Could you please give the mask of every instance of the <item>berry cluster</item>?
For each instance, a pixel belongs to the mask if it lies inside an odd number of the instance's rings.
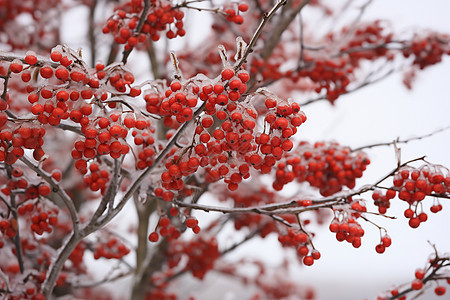
[[[54,16],[59,13],[63,7],[63,1],[59,0],[36,0],[32,1],[0,1],[0,8],[0,33],[2,44],[8,45],[13,49],[26,49],[35,46],[44,49],[49,49],[55,44],[59,42],[59,34],[57,34],[59,23]]]
[[[18,227],[17,220],[13,218],[9,219],[2,219],[0,222],[0,232],[5,236],[8,238],[12,238],[16,236]],[[1,248],[4,246],[4,242],[0,240],[0,244]]]
[[[9,196],[14,191],[20,192],[21,191],[25,191],[23,199],[34,199],[40,196],[48,196],[51,192],[50,186],[46,183],[42,183],[34,185],[29,183],[25,177],[23,172],[21,168],[17,167],[11,170],[12,178],[8,180],[4,186],[0,190],[4,195]]]
[[[257,153],[250,153],[245,156],[245,161],[264,174],[270,173],[277,161],[279,161],[294,147],[291,137],[297,132],[297,128],[306,121],[306,116],[297,103],[290,103],[286,101],[279,100],[272,98],[267,98],[264,102],[268,111],[264,119],[265,123],[265,128],[264,132],[256,136],[255,141],[258,146]]]
[[[423,69],[429,66],[439,63],[442,59],[443,54],[450,55],[450,45],[449,47],[450,36],[437,33],[432,33],[424,37],[417,37],[413,40],[411,44],[406,46],[403,50],[403,54],[406,58],[412,56],[414,59],[412,64],[419,66],[420,69]]]
[[[153,114],[157,114],[165,117],[164,123],[167,127],[171,128],[178,125],[172,125],[173,122],[172,115],[178,123],[182,123],[191,120],[193,115],[192,109],[197,105],[197,101],[199,89],[195,84],[191,89],[189,84],[184,86],[178,81],[173,81],[168,89],[166,89],[162,97],[160,94],[152,92],[146,94],[144,97],[146,104],[147,111]]]
[[[256,74],[260,73],[263,78],[263,80],[278,80],[287,74],[281,71],[280,70],[281,63],[279,62],[272,62],[272,60],[275,60],[274,55],[275,57],[274,53],[269,59],[270,60],[265,61],[261,59],[256,58],[252,59],[250,69],[252,74]]]
[[[43,138],[45,134],[46,130],[36,123],[36,127],[31,127],[31,124],[15,125],[9,123],[1,128],[0,137],[0,160],[10,165],[14,164],[19,159],[24,155],[24,149],[28,149],[33,150],[33,155],[36,160],[40,160],[44,153],[41,146],[44,144]]]
[[[87,174],[87,161],[96,157],[96,156],[107,155],[115,159],[127,154],[129,152],[130,148],[125,139],[127,137],[129,128],[127,126],[129,124],[121,120],[119,114],[112,114],[107,117],[100,117],[92,123],[90,122],[81,128],[81,130],[84,135],[84,139],[78,140],[75,144],[72,153],[72,157],[77,160],[74,166],[83,174]],[[143,122],[141,130],[142,129],[149,125],[149,122]]]
[[[346,59],[330,60],[319,60],[315,59],[311,61],[313,67],[299,71],[298,75],[301,77],[307,77],[316,85],[315,90],[318,94],[324,89],[326,92],[326,98],[332,103],[342,94],[346,93],[347,87],[351,82],[350,77],[353,72],[353,67],[348,66],[348,62]],[[310,62],[306,61],[307,65]]]
[[[435,257],[429,259],[427,266],[423,268],[419,268],[414,271],[414,279],[408,284],[401,288],[399,287],[395,287],[389,290],[389,294],[395,297],[401,293],[404,294],[397,299],[403,300],[407,300],[407,293],[419,291],[419,295],[428,287],[430,287],[429,283],[432,282],[434,283],[434,293],[438,296],[442,296],[446,294],[447,286],[446,288],[445,284],[450,285],[450,277],[445,276],[445,269],[442,268],[448,267],[448,257]],[[383,297],[377,298],[381,300],[387,299]]]
[[[106,184],[108,183],[110,175],[108,171],[100,169],[99,165],[95,163],[90,163],[89,168],[90,173],[87,173],[84,178],[84,184],[90,188],[90,190],[95,191],[101,190],[101,194],[103,195],[105,193],[106,189]]]
[[[52,210],[50,215],[46,212],[41,212],[37,215],[32,216],[31,219],[32,223],[30,227],[32,231],[41,236],[44,232],[51,233],[53,229],[49,226],[53,226],[58,223],[58,219],[56,215]]]
[[[409,224],[412,228],[416,228],[423,222],[427,221],[428,217],[426,213],[422,211],[420,203],[424,200],[426,196],[435,195],[448,195],[450,192],[450,174],[445,175],[439,166],[427,164],[417,168],[406,166],[400,168],[393,176],[393,187],[389,189],[384,193],[379,190],[375,190],[372,195],[374,202],[380,213],[384,214],[390,206],[390,201],[397,195],[399,199],[407,202],[409,206],[404,213],[405,217],[409,219]],[[442,206],[436,199],[434,204],[430,209],[431,212],[436,213],[442,210]]]
[[[137,169],[144,169],[153,165],[153,164],[157,150],[155,145],[155,141],[154,134],[156,129],[151,126],[141,129],[136,129],[138,128],[133,129],[132,134],[134,143],[137,147],[136,146],[137,156],[137,160],[136,165]],[[126,117],[124,121],[128,119]]]
[[[303,264],[309,266],[313,265],[314,261],[319,259],[321,255],[319,251],[313,248],[311,244],[309,235],[306,233],[292,228],[287,231],[287,234],[281,234],[277,237],[279,241],[283,247],[294,247],[297,251],[298,256],[302,259]]]
[[[171,268],[178,266],[183,256],[187,256],[187,260],[184,270],[190,271],[194,277],[202,279],[209,270],[213,269],[215,261],[220,257],[220,254],[217,242],[215,238],[208,238],[198,237],[198,238],[187,241],[178,240],[172,243],[167,251],[168,263]]]
[[[75,268],[81,268],[83,264],[83,259],[86,247],[86,245],[84,241],[80,241],[70,255],[68,259],[70,260]]]
[[[286,184],[295,180],[299,182],[308,182],[311,186],[319,188],[320,193],[324,196],[329,196],[342,190],[343,186],[350,188],[355,187],[355,178],[360,178],[370,161],[364,152],[352,152],[350,148],[342,146],[335,142],[317,142],[313,145],[303,141],[299,145],[296,150],[286,155],[286,159],[278,163],[275,180],[273,186],[275,190],[281,190]]]
[[[103,33],[109,33],[113,34],[115,42],[119,44],[126,44],[124,49],[129,50],[140,43],[144,43],[148,35],[154,41],[160,40],[160,32],[166,32],[166,37],[172,39],[178,36],[184,36],[186,32],[183,27],[184,25],[183,21],[184,13],[177,8],[172,6],[171,2],[166,0],[150,0],[150,8],[147,13],[145,20],[141,28],[138,28],[141,16],[144,6],[144,0],[131,0],[116,8],[113,15],[109,19],[103,29]]]
[[[349,198],[350,203],[351,212],[343,211],[335,211],[335,216],[330,225],[329,224],[329,229],[332,233],[336,233],[336,239],[340,242],[346,241],[351,244],[355,248],[359,248],[361,245],[361,239],[364,235],[365,232],[357,220],[361,213],[366,212],[367,210],[363,202],[355,200],[350,199]]]
[[[226,20],[229,22],[232,22],[239,25],[243,23],[244,22],[244,18],[238,13],[242,12],[246,12],[248,10],[249,6],[245,3],[240,3],[237,8],[237,10],[236,10],[232,8],[228,8],[224,7],[225,12],[226,16]]]
[[[252,191],[252,187],[246,184],[242,190],[248,192],[246,193],[240,192],[240,193],[225,191],[224,194],[225,195],[224,200],[232,199],[234,203],[234,207],[254,207],[274,203],[276,198],[280,198],[273,192],[264,187],[259,188],[257,193]],[[234,219],[234,226],[236,230],[240,230],[243,228],[253,229],[256,225],[259,229],[257,234],[263,238],[273,232],[279,233],[279,230],[272,218],[259,214],[238,214]]]
[[[126,255],[130,253],[130,249],[129,249],[121,242],[116,238],[111,236],[108,240],[102,243],[97,243],[95,247],[93,253],[94,259],[98,259],[102,257],[108,259],[120,259]]]
[[[30,202],[28,201],[21,204],[17,209],[19,216],[31,215],[30,219],[31,223],[30,227],[31,231],[37,234],[37,235],[41,235],[45,232],[50,233],[54,230],[51,228],[58,225],[58,219],[59,209],[56,207],[51,208],[46,205],[38,200],[38,202]]]
[[[250,79],[245,71],[236,72],[230,68],[225,68],[216,80],[201,78],[191,79],[185,85],[176,80],[170,84],[170,88],[164,92],[164,98],[152,93],[146,95],[147,105],[147,110],[152,113],[156,113],[166,116],[164,123],[168,128],[177,128],[181,122],[189,121],[192,117],[192,109],[197,103],[197,98],[205,102],[205,115],[197,120],[192,145],[189,149],[171,153],[165,165],[166,171],[161,174],[162,186],[166,191],[160,188],[155,190],[155,195],[169,201],[173,198],[173,191],[180,191],[184,190],[183,176],[187,176],[197,171],[199,167],[206,167],[206,181],[215,182],[226,176],[226,180],[231,189],[236,189],[243,176],[247,176],[249,172],[249,167],[245,165],[229,164],[232,159],[231,155],[225,155],[223,151],[231,151],[242,154],[252,149],[250,144],[253,139],[252,133],[255,126],[256,113],[251,109],[237,103],[241,96],[247,88],[245,83]],[[212,127],[214,123],[212,116],[223,122],[221,126],[213,131]],[[230,173],[230,168],[237,170]],[[176,116],[176,120],[172,120],[172,116]]]
[[[149,234],[149,241],[152,242],[156,242],[159,240],[160,236],[164,238],[166,238],[170,241],[177,239],[181,236],[181,232],[177,227],[172,224],[171,219],[167,216],[162,216],[159,220],[157,227],[153,232]],[[176,216],[178,213],[178,209],[174,208],[170,211],[171,215],[172,216]],[[196,226],[198,226],[198,221],[194,219],[191,219],[196,221],[196,223],[192,228]],[[198,229],[197,233],[199,232],[200,228],[199,226]]]
[[[386,27],[386,23],[376,19],[374,22],[367,24],[361,24],[356,29],[344,27],[340,35],[347,35],[350,30],[354,30],[352,38],[345,46],[341,47],[341,51],[348,54],[350,64],[355,67],[358,67],[363,59],[368,60],[374,60],[382,57],[386,57],[391,60],[393,57],[386,46],[392,41],[393,35],[390,30]],[[354,49],[362,49],[359,51],[354,51]],[[338,36],[337,38],[342,38],[342,36]]]

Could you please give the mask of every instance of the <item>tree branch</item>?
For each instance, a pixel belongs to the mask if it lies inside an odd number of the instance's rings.
[[[144,0],[144,7],[140,16],[138,24],[135,31],[136,33],[140,33],[143,27],[146,20],[148,11],[150,8],[150,0]],[[128,50],[124,50],[123,52],[122,63],[124,64],[128,63],[127,62],[128,57],[134,48],[135,47],[132,47]]]
[[[74,234],[75,236],[79,236],[79,223],[80,223],[76,209],[71,199],[63,189],[59,185],[59,184],[54,181],[53,178],[44,171],[39,167],[35,165],[25,156],[19,159],[23,162],[31,169],[48,183],[52,187],[52,191],[58,194],[67,208],[69,212],[72,221]]]
[[[366,149],[382,146],[390,146],[394,144],[405,144],[412,141],[419,140],[429,137],[430,137],[436,134],[447,130],[450,129],[450,126],[446,126],[448,127],[441,128],[434,131],[430,133],[423,135],[406,139],[401,140],[399,137],[397,139],[392,142],[376,143],[358,147],[351,150],[354,152]]]

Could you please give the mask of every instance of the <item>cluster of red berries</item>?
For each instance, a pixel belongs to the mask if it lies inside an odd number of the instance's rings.
[[[45,232],[50,233],[52,232],[52,227],[50,226],[54,226],[58,224],[57,210],[51,210],[47,212],[42,211],[38,214],[32,216],[31,218],[32,224],[30,225],[31,231],[37,233],[35,234],[41,235]],[[38,206],[37,212],[39,212],[39,208]]]
[[[335,142],[317,142],[313,145],[310,144],[302,140],[296,150],[286,155],[286,160],[284,160],[277,165],[276,177],[273,186],[275,190],[281,190],[284,185],[295,180],[299,182],[308,182],[311,186],[319,188],[320,193],[324,196],[330,196],[342,190],[343,186],[350,188],[354,188],[356,178],[360,178],[370,161],[366,154],[360,151],[354,152],[348,147],[342,146]]]
[[[193,113],[192,109],[197,105],[198,92],[199,90],[197,85],[190,89],[188,86],[184,86],[178,81],[173,81],[168,89],[166,89],[163,97],[159,94],[152,92],[149,93],[144,96],[147,111],[153,114],[157,114],[161,116],[165,116],[165,125],[170,128],[173,127],[171,118],[173,115],[178,123],[183,123],[192,119]]]
[[[34,199],[40,196],[48,196],[51,192],[50,186],[46,183],[42,183],[35,185],[29,185],[28,181],[24,178],[23,173],[24,175],[22,168],[16,167],[11,171],[12,179],[8,180],[4,187],[0,189],[0,190],[4,195],[8,196],[15,190],[25,190],[25,199]]]
[[[437,33],[432,33],[424,37],[416,37],[409,46],[407,44],[403,50],[403,56],[408,57],[413,56],[413,64],[419,66],[420,69],[423,69],[427,67],[438,63],[442,61],[442,56],[446,54],[446,55],[450,55],[450,36]]]
[[[53,229],[51,228],[58,224],[58,218],[59,210],[57,207],[51,208],[45,207],[42,205],[37,205],[41,203],[36,201],[36,203],[26,201],[29,203],[24,203],[20,205],[17,209],[19,216],[31,215],[31,223],[30,227],[31,231],[39,235],[45,234],[43,232],[51,233]]]
[[[162,216],[159,220],[157,227],[153,232],[149,234],[149,242],[157,242],[160,237],[166,238],[170,241],[177,239],[181,236],[181,231],[176,226],[172,224],[171,219],[167,216]],[[170,211],[170,215],[173,217],[178,215],[178,210],[173,206]],[[197,220],[192,218],[192,222],[195,220],[196,224],[192,228],[199,225]],[[198,226],[197,234],[201,228]],[[191,226],[191,221],[188,222]]]
[[[83,259],[86,247],[86,245],[84,241],[80,241],[70,255],[68,259],[70,260],[75,268],[81,268],[83,263]]]
[[[134,145],[138,146],[137,155],[137,160],[136,165],[137,169],[144,169],[153,165],[154,160],[157,149],[156,149],[154,136],[155,130],[152,126],[141,130],[135,129],[132,131],[132,135],[134,138]]]
[[[90,173],[87,173],[84,178],[84,184],[89,187],[91,191],[96,191],[100,190],[103,196],[106,190],[107,184],[109,182],[110,176],[109,172],[106,170],[100,169],[99,165],[96,163],[92,163],[89,165],[89,169]]]
[[[387,210],[390,206],[390,200],[396,197],[396,191],[388,189],[384,194],[383,191],[377,189],[377,190],[374,191],[372,195],[372,199],[374,200],[374,205],[378,207],[378,209],[379,213],[384,214],[385,214]]]
[[[299,71],[299,76],[303,77],[307,76],[316,85],[315,92],[320,93],[322,89],[326,90],[326,98],[332,103],[342,94],[346,93],[347,87],[351,82],[350,77],[353,72],[353,67],[349,67],[347,64],[347,60],[343,59],[337,60],[314,60],[311,68]]]
[[[185,14],[176,7],[173,7],[170,1],[162,0],[150,0],[151,5],[144,22],[141,28],[138,28],[141,16],[144,6],[144,0],[130,0],[116,9],[103,28],[103,33],[110,33],[114,35],[115,42],[121,44],[125,44],[125,50],[129,50],[140,43],[144,43],[148,35],[154,41],[160,40],[160,32],[166,32],[166,37],[172,39],[178,36],[184,36],[185,34],[183,19]]]
[[[419,168],[415,168],[410,166],[405,166],[399,169],[393,176],[393,187],[389,189],[384,193],[378,189],[374,191],[372,197],[376,206],[378,206],[379,212],[384,214],[390,206],[390,201],[397,195],[399,199],[407,202],[409,206],[404,213],[405,217],[409,219],[409,224],[412,228],[416,228],[423,222],[427,221],[428,217],[426,213],[419,209],[421,201],[427,196],[434,195],[448,195],[450,192],[450,174],[444,175],[440,167],[430,164],[426,164]],[[436,213],[442,210],[442,206],[436,199],[434,204],[430,209],[431,212]]]
[[[199,166],[199,160],[195,157],[188,158],[188,160],[184,160],[185,157],[181,157],[177,155],[172,156],[173,154],[172,152],[170,156],[165,165],[166,171],[162,172],[160,177],[161,179],[161,187],[156,188],[154,191],[155,196],[162,198],[165,201],[171,201],[176,193],[186,196],[190,196],[192,194],[192,190],[190,188],[186,187],[182,178],[183,176],[187,176],[196,172]]]
[[[97,118],[93,123],[82,124],[81,130],[84,135],[84,140],[80,140],[75,143],[72,153],[72,158],[77,159],[75,166],[82,174],[86,174],[88,165],[87,161],[96,157],[96,156],[107,155],[115,159],[127,154],[131,150],[128,144],[125,140],[128,134],[129,129],[134,128],[143,129],[151,125],[149,121],[135,121],[135,119],[131,117],[126,117],[122,120],[119,114],[113,113],[106,117]]]
[[[165,166],[167,170],[161,174],[162,187],[167,191],[157,188],[154,193],[159,197],[163,196],[164,200],[169,201],[173,198],[173,191],[180,191],[184,189],[183,177],[191,174],[197,171],[199,167],[205,167],[207,182],[214,182],[225,178],[231,189],[236,189],[238,184],[245,176],[249,177],[249,167],[245,165],[228,163],[232,158],[222,152],[231,151],[242,154],[252,149],[251,144],[253,138],[252,134],[255,127],[256,113],[251,109],[236,103],[247,88],[245,83],[250,79],[245,71],[236,72],[230,68],[225,68],[221,73],[220,77],[214,81],[205,79],[201,80],[202,89],[200,89],[200,79],[189,81],[186,85],[182,85],[179,81],[175,81],[170,84],[170,89],[165,90],[164,97],[160,97],[153,93],[146,95],[147,110],[152,113],[156,113],[167,116],[164,123],[168,128],[192,119],[192,109],[197,103],[198,98],[205,102],[205,114],[197,123],[193,139],[193,144],[189,151],[175,152],[171,153]],[[215,123],[211,115],[215,115],[223,124],[211,133],[207,130]],[[166,121],[172,116],[176,117],[175,125]],[[229,169],[237,170],[233,172]]]
[[[117,91],[121,93],[124,93],[128,91],[129,96],[133,97],[137,97],[141,94],[141,90],[139,87],[131,86],[135,81],[134,75],[129,72],[123,72],[123,70],[118,70],[120,71],[112,72],[108,79],[111,86]],[[97,72],[97,76],[99,79],[103,79],[104,73],[102,70],[104,69],[104,64],[97,64],[96,67]],[[114,108],[115,106],[110,103],[109,107]]]
[[[116,238],[112,237],[107,240],[107,241],[103,243],[101,242],[97,243],[94,249],[93,253],[94,259],[98,259],[102,257],[108,259],[120,259],[126,255],[130,253],[130,249]]]
[[[286,234],[279,234],[278,239],[283,247],[293,247],[297,249],[297,254],[301,259],[304,265],[310,266],[313,265],[314,261],[319,259],[321,255],[319,251],[312,248],[309,235],[306,233],[290,227]]]
[[[52,19],[56,13],[62,9],[63,1],[59,0],[36,0],[32,1],[0,1],[0,14],[2,17],[0,20],[0,31],[2,35],[2,43],[19,50],[27,49],[33,47],[38,47],[43,50],[49,49],[56,43],[60,41],[57,32],[60,23]]]
[[[257,234],[263,238],[273,232],[279,232],[276,222],[270,217],[260,214],[239,214],[234,217],[234,226],[237,231],[243,228],[252,228],[255,226],[260,229]],[[273,191],[270,191],[264,187],[261,187],[258,191],[258,193],[251,193],[243,194],[243,192],[237,193],[225,192],[226,199],[232,199],[234,203],[234,207],[255,207],[272,203],[274,203],[277,196]],[[246,185],[244,191],[251,191],[251,187]]]
[[[8,238],[12,238],[16,236],[18,228],[17,220],[12,218],[10,219],[4,219],[0,221],[0,232],[5,236]],[[1,248],[4,246],[4,242],[0,240],[0,244]]]
[[[41,146],[44,144],[43,137],[46,131],[38,125],[35,127],[31,127],[27,124],[20,125],[7,123],[9,124],[2,126],[0,134],[0,160],[10,165],[14,164],[19,159],[24,155],[24,149],[28,149],[33,150],[33,156],[36,160],[40,160],[44,154]]]
[[[387,57],[388,59],[392,59],[393,55],[389,53],[388,48],[384,46],[388,44],[393,40],[393,35],[390,30],[386,27],[386,23],[379,20],[375,20],[369,24],[361,24],[355,29],[346,27],[342,30],[341,35],[347,35],[349,30],[354,31],[352,38],[345,46],[341,47],[341,51],[347,53],[349,58],[349,62],[352,66],[357,67],[360,65],[361,60],[374,60],[383,57]],[[351,51],[354,49],[364,49],[360,51]],[[336,38],[341,38],[340,36]]]
[[[438,296],[442,296],[446,294],[447,288],[439,282],[441,280],[432,278],[437,275],[430,274],[434,269],[433,263],[436,259],[430,259],[430,262],[433,267],[424,268],[420,268],[415,270],[414,275],[415,279],[411,283],[410,288],[414,291],[419,291],[425,288],[426,282],[430,280],[435,281],[437,285],[434,290],[435,294]],[[390,294],[393,296],[399,295],[399,288],[394,288],[390,290]],[[404,295],[398,298],[400,300],[406,300],[408,295]],[[448,284],[450,284],[450,278],[447,277],[446,282]],[[386,298],[379,298],[384,300]]]
[[[178,240],[170,244],[170,248],[167,250],[168,264],[171,269],[178,266],[182,258],[187,256],[187,261],[183,269],[191,272],[194,277],[202,279],[209,270],[213,269],[215,261],[220,257],[220,254],[217,242],[215,238],[207,238],[200,237],[187,241]]]
[[[240,3],[237,8],[237,10],[236,10],[232,8],[224,8],[226,16],[226,20],[229,22],[232,22],[239,25],[243,23],[244,22],[244,18],[238,13],[241,12],[245,12],[248,10],[249,6],[245,3]]]
[[[255,141],[257,145],[257,150],[255,154],[251,152],[245,156],[245,160],[248,164],[253,166],[257,170],[264,174],[270,173],[277,161],[280,161],[294,146],[290,138],[297,132],[297,128],[306,121],[306,116],[297,103],[290,103],[286,101],[278,100],[271,98],[267,98],[264,103],[267,110],[264,120],[265,122],[265,131],[255,137]]]
[[[389,235],[385,234],[385,235],[381,237],[380,243],[375,247],[376,252],[380,254],[384,253],[386,248],[390,246],[391,246],[392,242],[391,237],[390,239]]]
[[[361,239],[364,235],[365,232],[357,220],[361,213],[366,212],[367,210],[364,204],[360,201],[350,199],[351,206],[351,212],[343,211],[335,211],[335,217],[329,226],[329,230],[333,233],[336,233],[336,239],[340,242],[345,241],[351,244],[355,248],[359,248],[361,245]]]

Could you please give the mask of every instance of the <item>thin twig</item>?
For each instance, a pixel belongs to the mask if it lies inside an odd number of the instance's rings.
[[[261,34],[262,30],[266,24],[281,7],[287,3],[287,0],[281,0],[268,12],[264,13],[263,18],[263,19],[256,30],[245,50],[245,51],[242,57],[237,63],[235,67],[235,70],[239,70],[241,66],[245,63],[248,55],[253,51],[253,47],[255,46],[256,42]]]
[[[89,9],[90,9],[89,14],[89,28],[88,32],[90,47],[91,61],[91,65],[95,67],[96,59],[96,55],[97,43],[95,31],[96,26],[95,25],[95,12],[97,5],[98,1],[97,0],[93,0]]]
[[[137,33],[141,32],[147,17],[147,14],[150,8],[150,0],[144,0],[144,7],[141,13],[141,15],[139,19],[138,24],[135,31]],[[130,47],[130,49],[128,50],[124,50],[123,52],[122,63],[126,65],[128,57],[132,51],[134,47]]]
[[[401,140],[399,137],[394,141],[392,142],[376,143],[358,147],[351,150],[354,152],[366,149],[382,146],[390,146],[394,144],[394,142],[397,144],[405,144],[412,141],[419,140],[429,137],[430,137],[436,134],[447,130],[450,129],[450,126],[449,126],[439,129],[427,134],[419,136]]]
[[[31,169],[43,179],[52,187],[52,191],[58,194],[67,208],[71,217],[72,222],[73,226],[74,235],[78,236],[79,232],[79,223],[80,223],[77,212],[72,200],[66,192],[61,188],[59,184],[55,182],[51,176],[50,176],[44,171],[39,167],[34,164],[25,156],[19,159],[23,162]]]
[[[382,80],[386,78],[390,75],[394,73],[396,70],[392,69],[387,72],[381,76],[375,79],[370,79],[370,75],[372,75],[372,73],[359,85],[353,88],[354,89],[347,90],[343,93],[339,94],[342,95],[351,93],[356,91],[366,86],[373,84]],[[325,96],[320,96],[320,97],[308,100],[302,103],[298,104],[303,107],[304,106],[317,102],[329,99]]]
[[[24,55],[19,56],[19,55],[13,53],[9,53],[1,51],[0,52],[0,61],[9,61],[18,60],[25,64],[25,60]],[[32,65],[34,67],[41,67],[45,65],[51,66],[52,68],[56,68],[61,64],[44,59],[41,57],[37,56],[38,59],[36,64]]]

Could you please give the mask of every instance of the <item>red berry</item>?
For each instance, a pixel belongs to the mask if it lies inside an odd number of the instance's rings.
[[[11,62],[10,68],[11,72],[16,73],[20,73],[23,69],[23,65],[20,63],[13,62],[12,64]],[[23,80],[23,77],[22,78],[22,79],[24,82],[25,80]]]
[[[53,51],[50,56],[51,60],[55,62],[59,62],[61,60],[62,56],[62,54],[58,51]]]
[[[314,261],[314,258],[311,256],[305,256],[303,259],[303,264],[307,266],[309,266],[313,265]]]
[[[446,292],[446,287],[442,286],[437,286],[435,289],[435,291],[436,295],[441,296],[445,294]]]
[[[42,77],[47,79],[52,77],[53,75],[53,69],[50,67],[47,66],[40,69],[40,74]]]
[[[149,237],[149,241],[152,242],[157,242],[159,239],[159,235],[157,234],[159,233],[154,232],[150,233]]]
[[[228,68],[226,69],[224,69],[221,74],[222,78],[222,79],[227,80],[231,79],[234,75],[234,71],[232,69]]]
[[[412,282],[411,286],[413,290],[420,290],[423,286],[423,282],[421,280],[417,279],[416,279]]]
[[[37,63],[37,57],[33,54],[30,54],[26,55],[25,59],[25,63],[30,64],[28,65],[33,65]]]
[[[423,279],[425,275],[425,271],[421,269],[417,269],[415,272],[415,275],[416,279]]]

